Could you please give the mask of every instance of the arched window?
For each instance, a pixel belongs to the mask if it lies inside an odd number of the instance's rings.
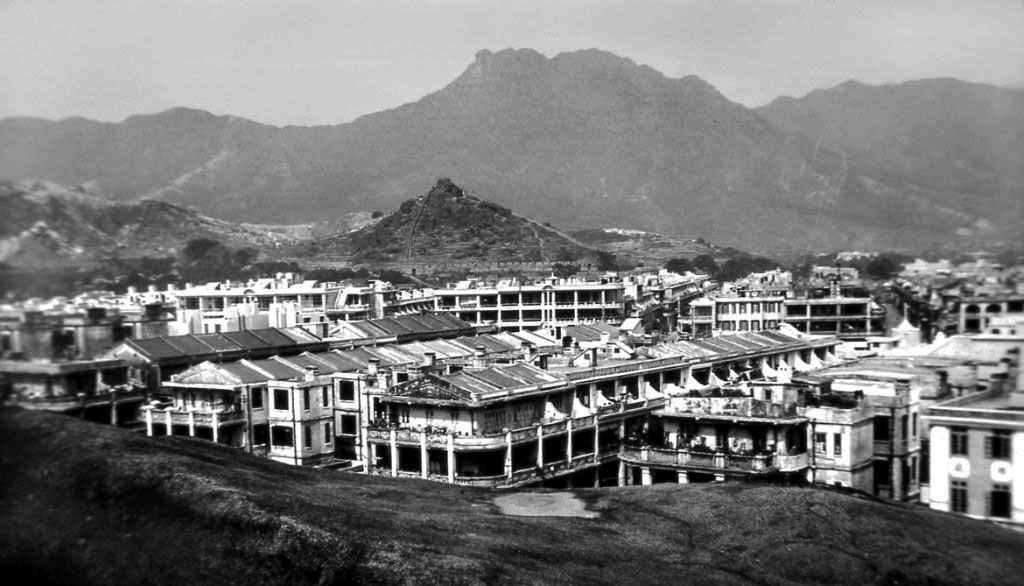
[[[1001,306],[998,304],[992,303],[994,304],[989,304],[986,308],[986,312],[989,313],[1000,313],[1001,311]]]
[[[981,310],[980,309],[977,304],[968,304],[965,309],[966,313],[977,313]]]

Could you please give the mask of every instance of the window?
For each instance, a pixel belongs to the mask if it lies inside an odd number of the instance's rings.
[[[911,431],[912,437],[916,438],[918,433],[918,414],[913,412],[911,423]]]
[[[873,418],[874,426],[874,441],[886,441],[890,439],[890,417],[882,416],[877,416]]]
[[[742,314],[746,314],[747,312],[747,304],[743,303],[739,303],[738,305],[739,313]]]
[[[742,331],[748,331],[749,327],[749,323],[747,320],[743,320],[739,322],[739,330]]]
[[[958,455],[967,455],[968,451],[968,434],[966,428],[955,427],[951,429],[951,439],[950,448],[951,454]]]
[[[900,421],[900,440],[906,441],[909,436],[908,432],[908,428],[909,424],[907,415],[902,415]]]
[[[957,481],[955,480],[951,482],[951,510],[954,512],[963,513],[967,513],[967,485],[966,481]]]
[[[310,388],[303,388],[303,409],[307,411],[310,410]]]
[[[303,426],[304,434],[304,449],[311,449],[313,444],[312,435],[312,426]]]
[[[294,446],[293,430],[291,427],[279,426],[273,426],[270,428],[271,434],[271,443],[273,446],[284,447],[290,447]]]
[[[842,433],[833,433],[833,455],[838,456],[842,455]]]
[[[253,427],[253,445],[265,445],[269,443],[269,428],[267,424],[255,424]]]
[[[425,410],[425,417],[427,424],[432,424],[434,420],[434,410],[429,408]]]
[[[339,399],[342,401],[351,402],[355,400],[355,381],[345,380],[339,382]]]
[[[724,304],[720,304],[718,313],[721,314],[726,314],[730,313],[729,308],[729,304],[727,303],[722,303]]]
[[[990,495],[990,516],[995,517],[1010,518],[1011,514],[1011,494],[1009,485],[1005,484],[995,484]]]
[[[1009,430],[993,430],[991,435],[985,438],[985,457],[991,459],[1009,459],[1011,456],[1011,436]]]
[[[329,445],[332,443],[333,439],[332,431],[331,427],[331,423],[328,422],[323,424],[324,436],[324,444]]]
[[[274,399],[273,408],[277,410],[289,410],[289,391],[286,389],[274,389]]]
[[[814,440],[815,452],[820,453],[827,453],[827,433],[814,433]]]
[[[409,423],[410,419],[410,409],[407,407],[402,407],[400,410],[400,423]]]
[[[918,465],[918,458],[915,456],[911,457],[909,471],[909,478],[911,483],[915,483],[917,481]]]
[[[250,389],[250,395],[251,407],[254,409],[262,409],[264,405],[263,394],[263,389]]]
[[[458,409],[453,409],[451,412],[451,420],[452,424],[454,424],[458,423],[460,417],[460,413]]]
[[[340,435],[357,435],[357,415],[341,415],[340,420]]]
[[[322,405],[327,408],[330,404],[330,391],[329,387],[325,386],[321,388],[322,396]]]
[[[760,311],[760,304],[758,303],[754,303],[752,304],[751,305],[751,313],[759,313]]]

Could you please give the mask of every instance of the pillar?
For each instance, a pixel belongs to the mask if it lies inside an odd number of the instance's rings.
[[[390,433],[390,443],[391,465],[391,476],[396,478],[398,469],[398,459],[397,436],[397,430],[391,428]]]
[[[677,476],[678,476],[677,480],[678,484],[688,484],[689,482],[687,472],[683,471],[679,471]]]
[[[572,420],[571,418],[566,421],[567,427],[567,436],[566,459],[569,466],[571,468],[573,457],[573,429]]]
[[[715,474],[715,481],[718,482],[724,482],[726,478],[724,474]]]
[[[111,425],[116,427],[118,423],[117,403],[116,396],[117,390],[112,390],[110,394],[110,415]]]
[[[641,485],[647,486],[653,484],[652,475],[650,467],[645,466],[641,468]]]
[[[215,411],[212,415],[212,435],[214,443],[219,443],[219,413]],[[298,439],[296,437],[296,442]]]
[[[625,462],[619,460],[618,483],[618,487],[626,486],[627,482],[627,471]]]
[[[513,478],[513,466],[512,451],[513,447],[512,434],[511,430],[506,432],[506,444],[505,467],[505,471],[508,483],[511,483]]]
[[[172,415],[170,410],[164,411],[165,417],[166,435],[171,436],[173,431],[172,424]]]
[[[543,424],[538,424],[537,429],[537,455],[536,464],[538,468],[543,468],[544,464],[543,443]]]
[[[421,468],[421,478],[426,479],[428,478],[429,460],[426,442],[426,431],[420,431],[420,446]]]
[[[448,479],[449,483],[455,483],[455,462],[454,439],[453,433],[449,433],[447,437],[447,455]]]
[[[195,437],[195,419],[193,411],[188,411],[188,415],[189,437]]]
[[[145,415],[147,436],[152,437],[153,435],[153,413],[152,409],[147,407],[145,410]]]

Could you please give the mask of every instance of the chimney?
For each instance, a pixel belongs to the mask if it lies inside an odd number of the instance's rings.
[[[380,360],[377,358],[372,358],[368,360],[367,369],[367,374],[374,375],[378,374]]]
[[[157,292],[157,288],[156,285],[151,285],[153,284],[149,285],[148,286],[147,291],[151,293],[153,293]]]
[[[424,352],[424,359],[423,366],[428,369],[433,368],[436,364],[436,352]]]
[[[486,368],[487,366],[486,349],[482,346],[477,346],[474,351],[472,362],[472,367],[477,368]]]
[[[610,333],[606,331],[602,332],[601,333],[600,341],[602,345],[608,345],[610,342]]]
[[[598,348],[591,348],[590,351],[591,356],[590,357],[590,363],[591,368],[595,368],[598,363]]]
[[[314,381],[318,373],[317,367],[313,366],[306,366],[304,374],[304,382],[310,382]]]
[[[523,341],[521,344],[521,351],[523,355],[523,361],[529,363],[533,358],[533,350],[532,346],[529,342]]]
[[[543,370],[547,370],[548,366],[549,354],[540,354],[538,358],[538,367]]]

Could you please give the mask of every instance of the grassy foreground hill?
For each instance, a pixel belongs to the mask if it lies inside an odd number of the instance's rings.
[[[1024,543],[1022,534],[948,514],[810,488],[727,484],[574,490],[596,517],[504,516],[494,500],[501,492],[290,467],[249,456],[237,450],[183,438],[151,438],[66,417],[8,408],[0,414],[0,569],[29,583],[171,583],[582,584],[1019,584]]]

